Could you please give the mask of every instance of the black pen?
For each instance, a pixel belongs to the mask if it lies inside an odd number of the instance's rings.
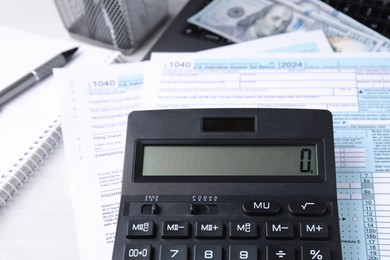
[[[77,47],[72,49],[65,51],[59,54],[42,65],[10,85],[4,89],[0,91],[0,106],[1,106],[13,98],[17,95],[35,84],[40,81],[41,81],[53,73],[53,68],[63,67],[71,58],[78,49]]]

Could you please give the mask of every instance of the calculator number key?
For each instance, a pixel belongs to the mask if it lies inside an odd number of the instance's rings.
[[[239,245],[235,246],[230,246],[229,249],[229,260],[257,260],[258,258],[258,250],[256,246],[248,246],[242,245]]]
[[[160,260],[170,260],[168,259],[175,260],[188,260],[188,250],[186,245],[162,245],[160,248]]]
[[[151,245],[125,245],[125,247],[124,260],[151,260],[152,250],[152,249]]]
[[[218,245],[196,245],[195,248],[195,255],[194,259],[197,260],[222,260],[222,247]]]

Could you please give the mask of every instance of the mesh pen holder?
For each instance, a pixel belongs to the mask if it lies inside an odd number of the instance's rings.
[[[100,45],[113,48],[119,50],[124,54],[128,54],[134,51],[138,44],[144,40],[153,30],[157,26],[168,16],[167,0],[55,0],[55,3],[65,26],[69,32],[76,36],[80,36]]]

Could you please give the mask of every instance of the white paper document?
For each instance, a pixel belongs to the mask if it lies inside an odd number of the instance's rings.
[[[133,110],[140,108],[141,102],[143,79],[143,63],[135,64],[121,64],[99,67],[90,67],[83,70],[56,70],[56,76],[65,83],[60,92],[62,116],[62,128],[67,159],[68,170],[74,210],[79,246],[80,259],[111,259],[112,249],[114,238],[120,198],[126,126],[128,113]],[[68,84],[69,74],[73,80]]]
[[[239,55],[247,54],[272,53],[288,53],[297,52],[301,53],[308,52],[313,52],[332,53],[333,50],[323,31],[320,30],[310,31],[311,32],[300,31],[289,33],[280,34],[272,36],[244,42],[219,47],[198,52],[198,53],[209,54],[224,54],[228,55],[235,54],[241,54]]]
[[[344,260],[369,259],[379,255],[381,260],[390,259],[389,237],[390,213],[390,152],[389,148],[390,130],[390,54],[369,55],[359,54],[349,55],[311,54],[269,55],[226,57],[195,54],[154,54],[145,75],[145,88],[149,91],[143,102],[144,108],[155,109],[232,107],[241,108],[249,107],[256,108],[302,108],[327,109],[332,112],[334,119],[335,150],[341,235]]]
[[[145,86],[150,92],[143,103],[147,108],[190,107],[210,107],[215,106],[238,107],[279,107],[325,109],[335,112],[359,112],[359,104],[358,87],[356,83],[357,77],[357,68],[367,69],[380,68],[380,64],[389,62],[385,56],[381,55],[359,56],[336,54],[297,54],[266,54],[254,56],[230,55],[228,59],[220,55],[208,55],[184,53],[176,54],[155,53],[145,75]],[[340,58],[345,64],[341,68],[339,62]],[[362,77],[367,78],[364,69]]]

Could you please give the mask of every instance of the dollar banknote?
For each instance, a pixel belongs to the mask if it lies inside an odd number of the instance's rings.
[[[317,0],[293,0],[292,2],[305,13],[305,15],[315,18],[321,16],[327,19],[335,20],[349,27],[362,32],[373,37],[378,39],[383,42],[382,46],[379,49],[379,51],[390,51],[390,40],[372,29],[364,25],[352,18],[321,1]]]
[[[234,42],[240,42],[282,33],[300,30],[310,31],[315,30],[323,30],[327,38],[336,52],[378,51],[383,44],[383,40],[377,38],[365,33],[325,16],[308,16],[304,8],[300,7],[298,1],[256,0],[213,0],[209,5],[193,16],[188,19],[188,22],[218,34]]]

